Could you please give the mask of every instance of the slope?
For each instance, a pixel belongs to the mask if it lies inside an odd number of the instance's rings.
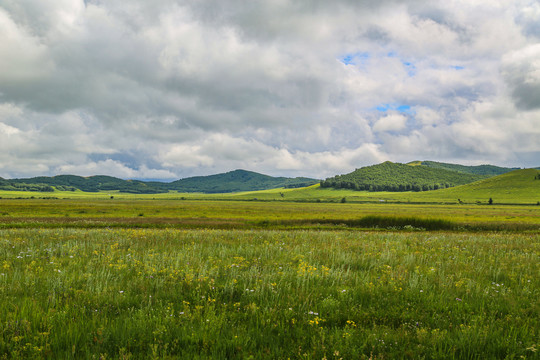
[[[454,188],[441,190],[428,193],[416,194],[414,198],[421,201],[430,199],[435,200],[450,200],[468,203],[480,202],[485,203],[491,198],[494,204],[501,203],[530,203],[535,204],[540,202],[540,170],[534,169],[520,169],[469,184],[460,186]]]

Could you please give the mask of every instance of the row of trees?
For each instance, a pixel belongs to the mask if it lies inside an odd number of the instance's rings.
[[[322,188],[336,188],[349,189],[361,191],[372,191],[374,192],[381,191],[398,192],[413,191],[417,192],[435,190],[452,187],[452,185],[448,183],[420,184],[416,183],[410,184],[379,184],[359,183],[348,181],[338,181],[331,179],[319,182]]]
[[[54,192],[54,188],[51,186],[43,184],[35,184],[17,183],[13,183],[5,182],[0,184],[0,190],[15,191],[21,191],[44,192]]]

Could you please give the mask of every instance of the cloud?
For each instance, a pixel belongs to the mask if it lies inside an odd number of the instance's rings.
[[[136,179],[158,179],[171,180],[176,179],[177,175],[166,170],[150,169],[144,166],[139,169],[133,169],[120,162],[109,159],[104,161],[94,162],[89,162],[81,164],[71,165],[62,165],[55,169],[60,174],[77,174],[81,176],[88,176],[104,174],[121,178]]]
[[[373,130],[376,132],[397,131],[402,130],[406,127],[407,117],[401,114],[396,113],[392,113],[385,116],[377,120],[373,126]]]
[[[515,100],[517,106],[525,110],[536,109],[540,108],[540,44],[534,44],[507,54],[503,57],[502,66],[503,76],[512,92],[513,99]]]
[[[477,158],[487,162],[522,161],[514,166],[537,166],[532,155],[540,151],[537,139],[539,93],[538,3],[530,0],[457,2],[439,1],[303,1],[188,0],[125,1],[71,0],[52,1],[0,1],[0,177],[53,175],[59,171],[111,173],[125,176],[174,178],[242,168],[278,175],[328,176],[383,160],[406,161],[416,159],[471,161]],[[383,104],[390,106],[383,111],[376,109]]]

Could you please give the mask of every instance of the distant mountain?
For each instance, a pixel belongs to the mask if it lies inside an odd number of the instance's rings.
[[[244,170],[235,170],[230,172],[207,176],[200,176],[187,178],[175,181],[168,185],[169,189],[181,192],[227,193],[231,192],[252,191],[261,190],[284,187],[289,188],[303,187],[315,184],[320,180],[299,177],[295,178],[278,177],[274,177]]]
[[[416,161],[406,165],[419,165],[426,166],[432,168],[442,169],[454,171],[471,174],[490,176],[494,176],[499,175],[520,169],[518,168],[512,168],[500,167],[492,165],[467,166],[463,165],[446,163],[430,161]]]
[[[420,165],[414,166],[398,163],[393,163],[388,161],[381,164],[360,168],[348,174],[336,176],[325,180],[321,182],[321,187],[344,188],[357,190],[378,191],[422,191],[433,190],[471,183],[487,177],[486,175],[479,175]]]
[[[96,176],[85,177],[70,175],[60,175],[52,177],[37,177],[25,179],[15,179],[9,180],[10,183],[17,184],[41,184],[53,187],[62,191],[71,191],[80,190],[86,192],[109,191],[115,190],[128,193],[148,194],[165,192],[168,190],[144,183],[146,182],[134,180],[124,180],[113,177],[100,175]]]
[[[54,188],[45,184],[20,183],[14,182],[11,180],[7,180],[0,177],[0,190],[17,191],[32,191],[49,192],[53,192]]]
[[[206,176],[193,177],[175,181],[170,183],[152,182],[147,182],[136,180],[125,180],[108,176],[95,176],[85,177],[70,175],[60,175],[52,177],[39,177],[7,180],[0,178],[0,190],[39,191],[73,191],[80,190],[86,192],[111,191],[118,191],[126,193],[145,194],[163,193],[172,190],[183,192],[221,193],[270,189],[283,187],[288,188],[301,187],[316,184],[320,180],[304,178],[273,177],[253,172],[242,170],[236,170],[228,173]]]

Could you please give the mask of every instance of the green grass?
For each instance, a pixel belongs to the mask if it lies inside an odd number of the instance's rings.
[[[191,358],[240,359],[252,358],[357,359],[537,358],[539,343],[540,206],[502,205],[480,205],[435,197],[419,201],[426,193],[372,193],[312,188],[211,195],[170,193],[153,195],[134,195],[115,193],[56,192],[52,194],[2,192],[0,202],[0,358],[101,359]],[[413,196],[418,203],[397,199],[396,195]],[[509,202],[518,203],[525,198],[515,192]]]
[[[144,230],[29,229],[0,231],[0,358],[92,359],[187,358],[240,359],[250,358],[360,359],[537,358],[539,346],[540,237],[532,234],[415,232],[397,233],[316,231]]]
[[[457,230],[461,229],[486,230],[540,230],[540,206],[506,205],[481,206],[475,205],[462,205],[374,203],[319,203],[276,201],[188,200],[152,200],[133,198],[129,199],[88,198],[72,199],[0,199],[0,228],[71,227],[81,228],[112,227],[153,228],[151,227],[239,229],[262,228],[301,228],[306,229],[337,228],[341,229],[362,228],[397,229],[409,226],[431,230]]]

